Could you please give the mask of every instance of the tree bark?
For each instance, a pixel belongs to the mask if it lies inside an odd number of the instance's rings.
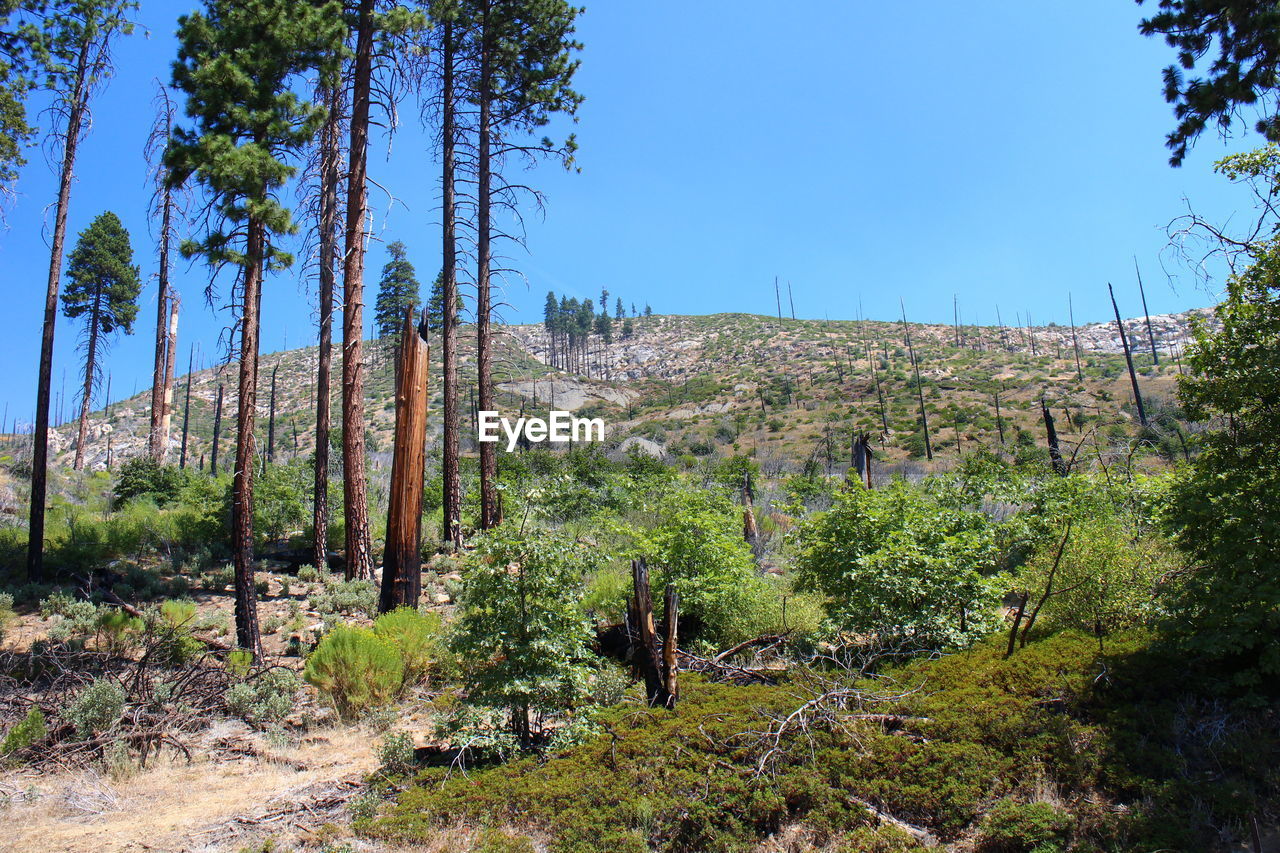
[[[166,364],[168,355],[170,336],[167,330],[170,310],[169,273],[169,256],[172,233],[172,202],[171,191],[166,183],[162,191],[162,218],[159,253],[159,281],[157,303],[157,321],[151,402],[151,419],[150,452],[152,459],[158,463],[163,463],[167,454],[166,401],[166,392],[170,390],[167,384]]]
[[[758,528],[754,514],[753,493],[751,481],[749,473],[744,473],[742,490],[743,524],[744,540],[753,547],[758,539]]]
[[[279,361],[272,368],[271,377],[267,447],[265,456],[267,464],[274,464],[274,448],[277,378]]]
[[[28,534],[27,579],[35,582],[43,576],[43,560],[45,509],[47,486],[49,416],[54,338],[70,194],[79,139],[87,106],[87,71],[90,46],[87,41],[82,45],[78,56],[69,111],[52,238],[37,384],[37,397],[33,432],[30,513]]]
[[[493,411],[491,328],[491,220],[492,64],[494,47],[487,5],[481,23],[479,91],[477,218],[477,304],[476,308],[478,411]],[[481,497],[480,527],[487,530],[499,524],[497,485],[496,443],[485,442],[479,444]]]
[[[412,308],[407,314],[401,334],[396,375],[396,424],[386,536],[380,594],[379,611],[386,612],[404,606],[416,608],[421,594],[421,527],[428,406],[429,346],[419,331],[414,328]]]
[[[1060,476],[1066,476],[1068,472],[1066,463],[1061,453],[1053,416],[1043,398],[1041,398],[1042,414],[1045,425],[1049,452],[1053,470]]]
[[[1069,293],[1069,318],[1071,326],[1074,356],[1077,370],[1077,375],[1078,381],[1083,381],[1083,375],[1080,354],[1080,349],[1076,325],[1074,321],[1074,315],[1071,295]]]
[[[223,383],[219,383],[217,390],[214,416],[210,462],[210,474],[216,478],[221,427],[224,389]]]
[[[94,295],[94,303],[89,320],[89,337],[86,351],[85,376],[79,418],[77,443],[73,466],[74,470],[83,470],[84,449],[87,439],[87,428],[92,398],[94,369],[101,317],[101,284],[99,284]]]
[[[187,462],[188,435],[193,365],[193,344],[189,349],[189,358],[184,409],[180,455],[180,468],[185,469]]]
[[[443,292],[442,366],[443,374],[443,537],[456,552],[462,544],[459,460],[460,444],[458,365],[457,254],[455,181],[456,131],[454,81],[454,62],[455,48],[452,22],[444,22],[442,62],[442,202],[443,231],[442,252]]]
[[[1107,283],[1122,344],[1141,425],[1145,427],[1147,424],[1147,420],[1133,362],[1131,350],[1111,284]]]
[[[674,584],[668,583],[665,589],[664,607],[665,631],[662,653],[662,671],[663,689],[665,693],[663,705],[669,709],[674,709],[678,698],[678,631],[679,597]]]
[[[669,698],[665,690],[661,660],[658,650],[648,567],[643,560],[632,560],[633,598],[630,605],[633,617],[632,624],[640,646],[633,649],[633,659],[645,682],[648,702],[653,707],[666,706]]]
[[[365,244],[365,220],[367,216],[367,159],[373,47],[374,0],[360,0],[358,10],[357,43],[354,63],[343,279],[344,289],[343,324],[343,426],[344,508],[346,536],[346,575],[349,580],[373,577],[373,562],[368,510],[365,455],[362,344],[363,272]]]
[[[319,571],[326,571],[328,566],[327,536],[329,521],[328,483],[331,421],[331,388],[332,334],[335,281],[334,266],[337,254],[336,231],[338,220],[338,185],[340,178],[340,130],[342,103],[340,90],[335,87],[327,93],[328,116],[322,130],[320,159],[319,244],[319,319],[316,397],[316,431],[313,482],[313,564]]]
[[[262,257],[265,250],[264,225],[251,218],[248,228],[247,255],[250,263],[245,267],[241,330],[240,362],[239,366],[236,458],[232,491],[232,542],[235,594],[235,615],[237,644],[260,658],[262,650],[257,615],[254,576],[254,530],[253,526],[256,400],[258,360]]]

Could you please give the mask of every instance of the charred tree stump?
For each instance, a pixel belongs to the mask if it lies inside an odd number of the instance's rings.
[[[671,689],[675,682],[677,639],[676,613],[668,611],[664,647],[660,652],[655,626],[648,568],[644,560],[632,560],[633,598],[629,605],[630,618],[638,648],[632,643],[632,661],[645,683],[646,695],[650,707],[674,708],[675,697]],[[678,603],[673,585],[668,584],[666,594],[668,603]]]
[[[1061,453],[1058,437],[1056,431],[1054,419],[1043,398],[1041,399],[1042,413],[1046,429],[1048,448],[1053,470],[1060,476],[1067,476],[1067,465]]]
[[[396,368],[396,422],[387,527],[379,605],[380,612],[387,612],[401,606],[417,607],[421,592],[421,525],[427,419],[429,353],[424,325],[415,330],[410,309],[404,321]]]
[[[1143,427],[1147,426],[1147,420],[1135,370],[1131,350],[1111,284],[1109,282],[1108,287],[1125,356],[1140,422]]]

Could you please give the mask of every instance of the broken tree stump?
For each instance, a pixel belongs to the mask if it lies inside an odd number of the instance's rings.
[[[401,606],[417,607],[421,592],[421,526],[427,422],[429,349],[424,325],[414,329],[412,308],[407,314],[403,325],[396,367],[396,420],[386,539],[379,605],[380,612],[387,612]]]

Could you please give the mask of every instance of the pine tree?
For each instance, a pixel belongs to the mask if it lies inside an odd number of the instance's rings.
[[[115,213],[108,211],[98,216],[80,236],[68,260],[67,286],[62,295],[63,314],[69,319],[86,318],[82,341],[85,358],[85,367],[74,468],[79,471],[83,466],[88,420],[93,393],[99,378],[101,355],[108,348],[111,336],[119,331],[129,335],[138,310],[138,297],[141,287],[139,268],[132,263],[133,253],[128,232]]]
[[[386,246],[391,258],[382,269],[375,306],[375,325],[379,337],[394,348],[398,345],[406,314],[410,311],[416,311],[421,303],[420,287],[413,264],[407,260],[407,248],[403,242],[397,240]]]
[[[44,0],[7,0],[0,3],[0,193],[11,194],[21,168],[26,162],[23,150],[36,132],[27,120],[26,101],[30,93],[40,82],[40,76],[48,57],[45,47],[45,34],[42,30]]]
[[[53,152],[60,152],[59,190],[55,208],[37,384],[37,396],[33,440],[27,576],[33,581],[42,575],[45,502],[47,483],[49,408],[56,313],[70,197],[78,148],[91,123],[89,102],[111,76],[111,44],[117,36],[133,31],[128,16],[137,6],[126,0],[73,0],[50,11],[44,18],[49,84],[56,94],[51,109],[54,126],[50,134]]]
[[[624,319],[625,315],[623,304],[621,299],[619,296],[616,300],[615,311],[615,320],[620,322]]]
[[[336,84],[337,58],[345,32],[339,3],[297,3],[292,0],[207,0],[205,9],[179,19],[179,56],[173,70],[173,86],[187,95],[187,112],[195,127],[175,129],[166,160],[174,185],[194,177],[208,197],[210,215],[202,239],[185,242],[181,249],[186,257],[201,256],[214,268],[227,265],[237,268],[236,294],[239,298],[239,365],[236,456],[232,497],[232,549],[235,578],[236,633],[239,646],[261,653],[254,585],[253,491],[260,293],[264,272],[288,265],[292,258],[276,246],[273,237],[297,231],[289,210],[280,203],[278,191],[296,170],[289,162],[316,133],[326,118],[324,109],[300,100],[291,85],[301,75],[319,70],[321,78]]]
[[[493,410],[491,318],[491,276],[494,203],[505,204],[515,188],[501,180],[501,168],[509,158],[542,155],[556,156],[568,167],[577,145],[572,136],[557,148],[545,136],[539,142],[526,138],[549,123],[555,113],[573,115],[583,98],[570,87],[579,62],[573,56],[580,46],[572,38],[579,9],[562,0],[466,0],[461,5],[464,17],[474,23],[473,50],[475,58],[476,140],[476,305],[478,410]],[[480,445],[481,528],[491,528],[500,521],[495,444],[486,442]]]

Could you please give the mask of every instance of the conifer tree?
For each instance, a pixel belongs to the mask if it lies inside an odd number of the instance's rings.
[[[501,179],[501,169],[507,159],[547,154],[570,166],[576,145],[572,135],[558,147],[546,138],[536,142],[528,136],[547,125],[555,113],[573,115],[583,98],[570,87],[579,62],[573,56],[580,46],[573,38],[575,19],[580,10],[563,0],[467,0],[461,4],[464,17],[473,22],[476,71],[474,88],[477,105],[476,146],[476,303],[478,410],[493,410],[491,318],[491,278],[494,204],[503,204],[515,189]],[[500,520],[497,487],[496,447],[491,442],[480,445],[481,528],[494,527]]]
[[[173,70],[173,85],[187,96],[187,113],[195,126],[176,128],[166,159],[175,184],[194,177],[208,196],[210,215],[204,235],[181,246],[184,256],[202,256],[214,268],[228,265],[237,270],[239,361],[236,458],[232,493],[232,549],[235,574],[237,644],[258,654],[261,650],[253,575],[253,491],[260,293],[264,273],[287,266],[293,259],[273,242],[275,237],[297,231],[289,210],[279,202],[278,191],[296,170],[288,161],[316,134],[325,118],[324,109],[300,100],[291,85],[300,75],[316,71],[333,85],[338,70],[336,59],[345,32],[339,3],[299,3],[288,0],[207,0],[205,9],[179,19],[179,56]]]
[[[0,194],[11,195],[20,169],[26,162],[23,151],[36,131],[27,121],[26,101],[31,91],[39,85],[41,73],[48,57],[45,47],[45,33],[42,28],[45,0],[6,0],[0,3]]]
[[[79,471],[83,466],[88,420],[93,393],[99,379],[101,355],[108,347],[112,335],[119,331],[129,335],[138,310],[137,300],[141,287],[138,267],[132,263],[133,253],[128,233],[115,213],[108,211],[98,216],[81,235],[69,258],[66,289],[62,294],[63,314],[70,319],[85,318],[82,344],[85,355],[85,367],[74,468]]]
[[[417,310],[421,302],[420,287],[413,264],[407,260],[407,247],[398,239],[387,246],[390,258],[382,270],[375,306],[375,324],[379,337],[394,347],[398,344],[405,317],[408,312]]]
[[[73,0],[49,10],[44,19],[44,44],[49,69],[48,83],[56,95],[51,109],[54,126],[50,135],[53,152],[60,156],[59,189],[55,208],[37,384],[37,396],[33,440],[27,576],[34,581],[42,575],[44,520],[47,479],[49,407],[56,313],[70,197],[78,148],[91,123],[89,108],[91,99],[112,75],[111,46],[116,37],[133,31],[129,16],[137,5],[127,0]]]

